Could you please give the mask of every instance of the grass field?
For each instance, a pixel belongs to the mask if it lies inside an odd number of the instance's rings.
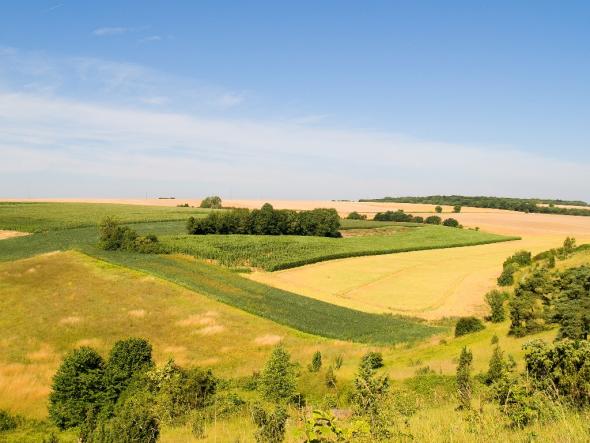
[[[189,216],[203,216],[210,211],[205,209],[111,204],[73,203],[17,202],[0,202],[0,229],[29,232],[37,232],[95,226],[106,216],[114,216],[122,222],[129,223],[156,221],[187,220]]]
[[[466,246],[499,242],[516,239],[477,231],[434,226],[409,227],[389,235],[375,236],[363,236],[337,239],[318,237],[286,236],[217,235],[197,236],[186,235],[165,237],[161,240],[171,251],[192,255],[199,258],[215,260],[222,264],[230,266],[239,266],[243,265],[257,267],[270,271],[291,268],[317,262],[348,257],[388,254],[411,251]]]

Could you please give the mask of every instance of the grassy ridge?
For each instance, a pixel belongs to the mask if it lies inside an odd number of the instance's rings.
[[[92,248],[85,248],[84,252],[106,261],[154,275],[170,281],[232,306],[304,332],[329,338],[353,341],[363,343],[390,344],[420,340],[443,330],[441,328],[433,327],[412,319],[387,315],[369,314],[323,302],[264,285],[244,278],[225,269],[185,257],[108,252]]]
[[[485,244],[518,239],[514,237],[509,237],[476,231],[436,226],[423,226],[386,236],[371,236],[337,239],[331,238],[287,236],[217,235],[195,236],[191,235],[167,236],[162,238],[164,245],[172,252],[184,253],[200,258],[216,260],[225,265],[232,266],[248,265],[271,271],[290,268],[327,260],[359,256],[386,254],[422,250]]]
[[[69,203],[22,203],[0,202],[0,229],[28,232],[38,232],[95,226],[106,216],[114,216],[122,222],[129,223],[138,223],[154,221],[187,220],[189,216],[197,217],[206,215],[211,210],[195,208],[167,207],[115,204]]]

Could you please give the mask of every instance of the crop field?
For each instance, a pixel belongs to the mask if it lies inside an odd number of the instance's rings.
[[[171,251],[192,255],[199,258],[215,260],[227,266],[251,266],[271,271],[296,267],[311,263],[348,257],[388,254],[412,251],[484,244],[514,240],[515,238],[475,231],[437,226],[422,226],[409,228],[381,236],[362,236],[338,239],[317,237],[285,236],[217,235],[195,236],[188,235],[163,237],[163,242]]]
[[[156,221],[187,220],[189,216],[203,216],[210,211],[206,209],[112,204],[69,203],[27,202],[0,202],[0,229],[7,230],[30,232],[36,232],[95,226],[106,216],[113,216],[125,223],[134,223]]]

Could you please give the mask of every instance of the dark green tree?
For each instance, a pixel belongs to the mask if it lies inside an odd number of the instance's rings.
[[[437,205],[435,208],[435,212],[438,213],[442,213],[443,209],[440,205]]]
[[[489,320],[494,323],[499,323],[505,320],[505,315],[504,302],[508,299],[508,294],[494,289],[486,294],[485,297],[487,303],[490,309],[490,313]]]
[[[308,368],[310,372],[317,372],[321,369],[322,363],[322,356],[320,351],[316,351],[313,355],[312,360]]]
[[[457,369],[456,378],[457,395],[459,402],[459,409],[467,410],[471,409],[472,389],[471,373],[473,357],[471,351],[466,347],[464,347],[461,352]]]
[[[275,401],[290,400],[295,393],[296,385],[296,378],[294,366],[290,359],[290,355],[281,344],[274,348],[274,349],[261,374],[258,385],[264,397],[269,400]]]

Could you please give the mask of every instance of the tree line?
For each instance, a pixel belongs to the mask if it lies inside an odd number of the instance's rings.
[[[267,203],[260,209],[234,209],[221,212],[212,212],[204,218],[198,218],[190,217],[187,223],[187,230],[189,234],[198,235],[217,234],[282,235],[316,236],[329,237],[340,237],[340,219],[335,209],[319,208],[307,211],[281,210],[274,209],[271,204]]]
[[[415,216],[411,214],[407,213],[403,210],[400,209],[396,211],[390,211],[380,212],[375,215],[373,220],[378,221],[406,222],[413,223],[420,223],[438,225],[442,224],[442,225],[450,227],[460,227],[459,222],[453,218],[448,218],[444,220],[440,217],[436,215],[429,216],[425,218],[420,216]]]
[[[484,208],[490,208],[511,210],[520,212],[571,215],[590,216],[590,209],[580,208],[565,208],[555,206],[557,205],[588,206],[587,202],[579,201],[573,201],[554,199],[529,199],[498,197],[481,196],[435,195],[436,196],[414,197],[386,197],[379,199],[361,199],[360,202],[386,202],[409,203],[418,203],[440,205],[465,206]],[[548,206],[541,206],[543,204]]]

